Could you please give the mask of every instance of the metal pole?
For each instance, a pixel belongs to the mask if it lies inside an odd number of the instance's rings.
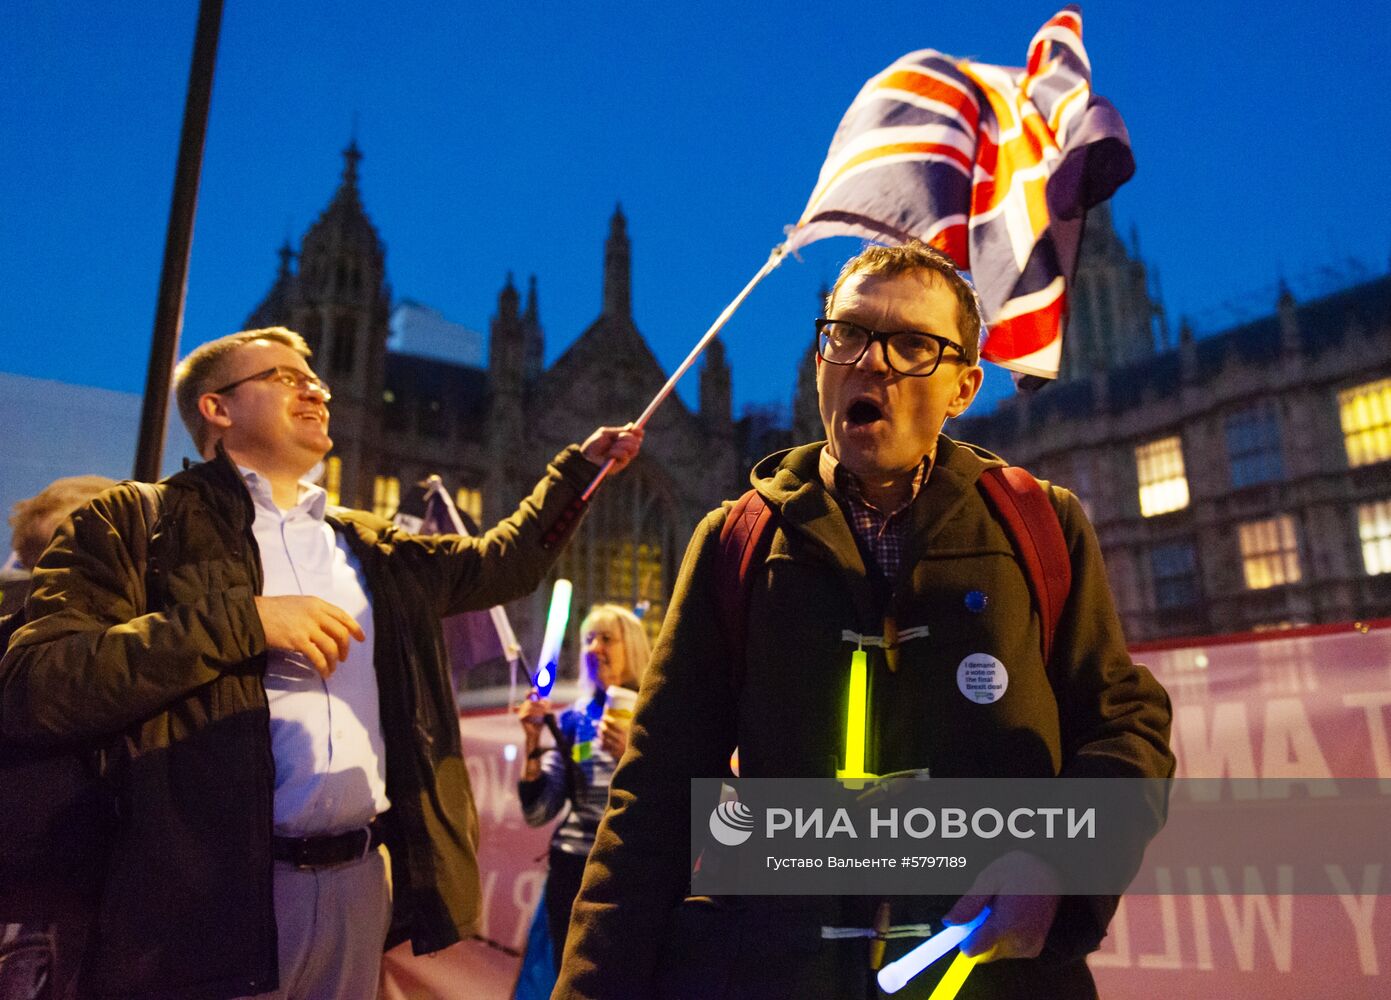
[[[178,157],[147,374],[133,479],[153,483],[159,476],[171,380],[183,318],[192,235],[223,4],[221,0],[200,0],[195,42],[190,69]]]

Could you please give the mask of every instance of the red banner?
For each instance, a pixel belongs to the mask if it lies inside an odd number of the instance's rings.
[[[1298,1000],[1311,997],[1370,998],[1388,995],[1385,972],[1391,968],[1391,894],[1391,873],[1373,866],[1327,873],[1343,891],[1327,896],[1278,895],[1279,872],[1256,872],[1271,891],[1265,895],[1232,892],[1252,873],[1194,866],[1153,873],[1186,893],[1195,888],[1206,895],[1129,895],[1123,900],[1104,945],[1090,960],[1102,996],[1112,1000],[1227,996]],[[1168,688],[1174,703],[1173,745],[1181,778],[1253,777],[1270,779],[1377,778],[1391,782],[1391,620],[1364,626],[1343,626],[1217,638],[1188,645],[1145,646],[1134,650]],[[457,997],[508,998],[532,911],[545,876],[543,857],[551,830],[526,828],[516,798],[521,729],[509,712],[463,718],[465,753],[480,813],[484,904],[479,941],[459,945],[435,958],[412,959],[406,947],[390,954],[384,967],[383,997],[393,1000]]]

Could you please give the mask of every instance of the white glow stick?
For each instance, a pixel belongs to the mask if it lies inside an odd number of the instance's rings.
[[[541,697],[547,697],[556,680],[557,662],[569,616],[573,589],[570,580],[560,578],[555,581],[536,675],[533,683]]]
[[[986,920],[992,910],[987,906],[970,922],[949,927],[928,939],[908,953],[878,971],[878,984],[885,993],[895,993],[926,968],[957,946]]]

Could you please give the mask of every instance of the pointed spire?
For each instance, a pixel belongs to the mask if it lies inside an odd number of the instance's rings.
[[[630,245],[626,230],[626,220],[620,204],[616,204],[615,210],[610,221],[610,229],[605,248],[603,295],[603,314],[615,318],[628,318],[631,314],[630,263]]]
[[[514,320],[518,317],[519,305],[519,293],[515,286],[513,274],[510,270],[507,274],[505,285],[499,294],[498,305],[498,320]]]
[[[354,127],[354,134],[349,144],[342,152],[344,160],[344,168],[342,176],[342,183],[349,187],[356,187],[358,176],[358,165],[364,156],[357,145]]]
[[[526,382],[531,382],[541,374],[544,354],[544,335],[540,320],[536,277],[533,273],[529,278],[525,309],[522,319],[524,341],[523,360],[523,375]]]
[[[1279,293],[1277,301],[1277,313],[1281,339],[1282,350],[1289,353],[1299,352],[1302,341],[1296,301],[1290,288],[1282,274],[1278,283]]]
[[[290,274],[290,267],[295,255],[292,246],[287,236],[278,251],[280,264],[277,278],[287,278]]]
[[[539,312],[536,275],[532,273],[529,277],[524,318],[528,323],[539,324]]]

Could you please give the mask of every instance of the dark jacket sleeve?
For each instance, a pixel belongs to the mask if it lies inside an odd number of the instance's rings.
[[[553,998],[627,998],[655,995],[654,981],[674,910],[689,891],[691,778],[725,775],[736,737],[729,653],[716,602],[716,563],[723,512],[715,512],[699,525],[685,556],[662,631],[641,686],[629,747],[611,782],[609,808],[600,826],[574,909],[561,974]]]
[[[578,519],[548,548],[541,543],[546,532],[557,523],[592,480],[599,468],[585,458],[574,444],[558,454],[529,496],[523,499],[516,511],[479,536],[441,535],[416,535],[397,531],[380,522],[385,538],[389,540],[393,560],[404,560],[408,570],[426,582],[434,601],[433,613],[439,617],[493,607],[531,594],[541,583],[565,547]],[[355,514],[354,518],[370,524],[367,518]]]
[[[1062,778],[1096,778],[1169,779],[1174,774],[1175,760],[1169,746],[1171,707],[1168,694],[1146,667],[1131,660],[1105,571],[1099,542],[1077,499],[1065,490],[1053,488],[1053,496],[1071,556],[1072,586],[1054,640],[1050,671],[1058,700],[1062,745]],[[1118,904],[1119,896],[1069,896],[1062,899],[1046,945],[1046,955],[1064,960],[1079,957],[1098,947]],[[1134,865],[1139,864],[1144,844],[1163,826],[1167,801],[1164,791],[1157,791],[1146,829],[1136,831]]]
[[[145,552],[148,531],[134,486],[117,486],[79,509],[62,525],[36,568],[26,608],[27,623],[16,632],[0,665],[0,736],[35,745],[110,734],[154,714],[163,706],[265,651],[265,642],[250,582],[210,581],[198,601],[146,613]]]

